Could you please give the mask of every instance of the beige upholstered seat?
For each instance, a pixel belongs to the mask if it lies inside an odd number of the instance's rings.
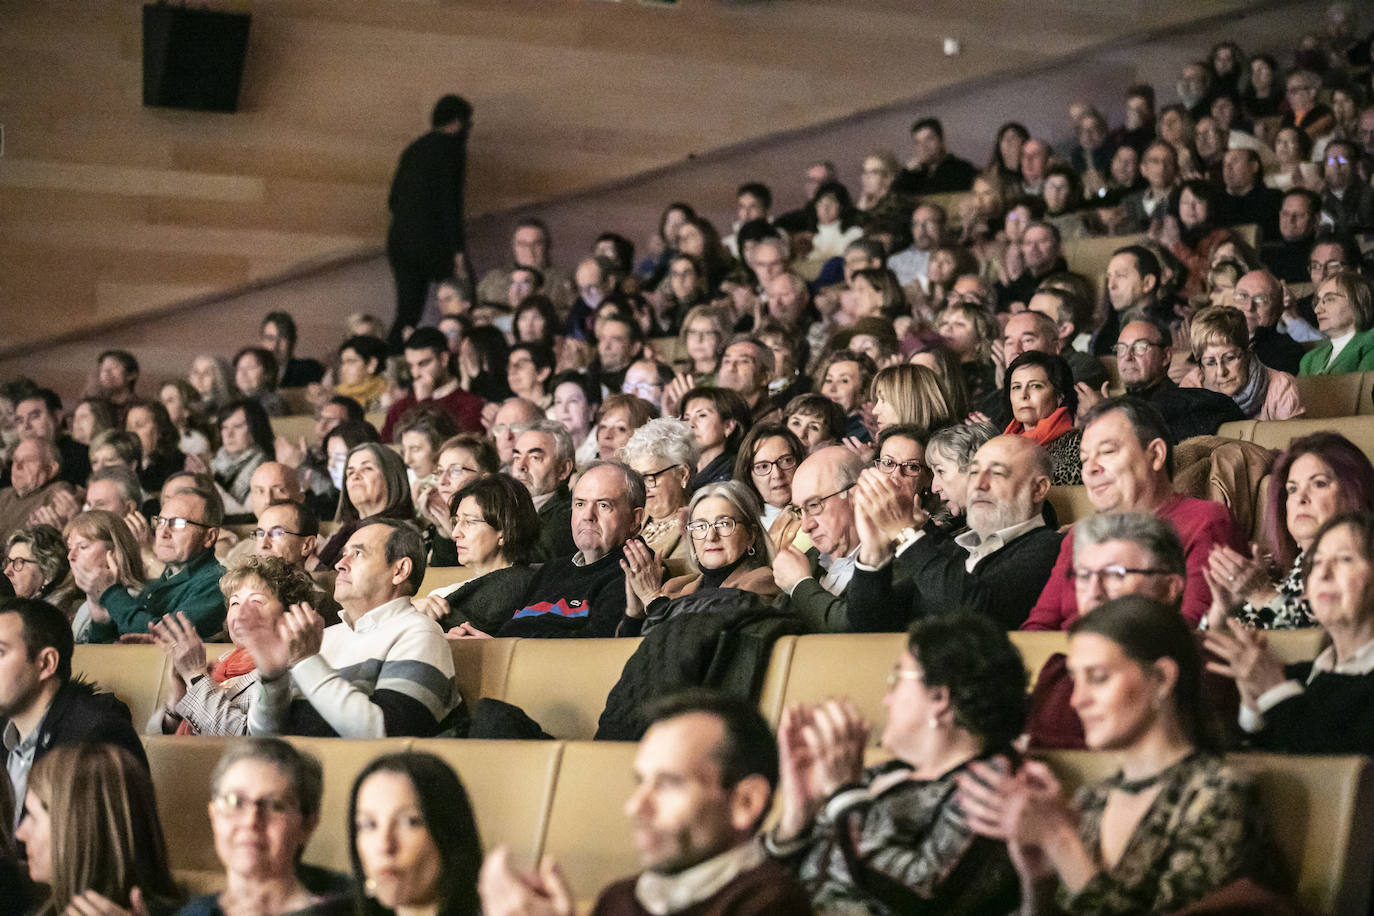
[[[74,675],[78,675],[119,698],[129,707],[135,729],[141,731],[155,709],[159,706],[165,678],[169,669],[167,657],[161,648],[155,645],[77,645],[73,654],[72,667]]]
[[[640,643],[640,638],[600,639],[523,639],[516,641],[502,699],[522,709],[549,734],[559,739],[590,739],[594,734],[608,694],[618,680],[626,662]]]
[[[637,744],[616,742],[566,742],[543,849],[558,859],[578,899],[590,901],[606,884],[639,871],[638,860],[632,842],[632,831],[623,809],[634,788],[633,765]]]

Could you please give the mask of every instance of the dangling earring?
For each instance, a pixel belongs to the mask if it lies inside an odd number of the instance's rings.
[[[747,549],[746,554],[748,556],[754,556],[756,552],[755,548],[752,545]]]
[[[368,877],[364,883],[364,890],[366,895],[370,897],[374,897],[377,887],[377,883],[374,878]]]
[[[929,721],[929,727],[932,729],[938,729],[940,726],[939,716],[932,715]]]

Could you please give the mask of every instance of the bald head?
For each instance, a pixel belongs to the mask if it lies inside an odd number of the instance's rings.
[[[803,508],[802,528],[821,552],[833,557],[846,557],[858,544],[857,532],[849,490],[857,480],[866,463],[856,454],[843,446],[830,446],[813,453],[798,468],[794,476],[792,490],[793,503]]]
[[[1004,345],[1007,364],[1026,351],[1036,351],[1054,355],[1061,351],[1057,324],[1042,312],[1029,310],[1014,314],[1008,320],[1004,329]]]
[[[299,503],[304,502],[304,495],[295,470],[283,464],[273,461],[264,463],[257,468],[250,480],[250,506],[255,518],[260,519],[265,509],[273,502],[284,501]]]
[[[1273,328],[1281,317],[1283,306],[1282,287],[1277,277],[1266,269],[1259,269],[1247,273],[1238,281],[1233,295],[1235,307],[1245,314],[1250,336],[1254,336],[1258,328]]]
[[[1038,515],[1049,490],[1052,474],[1052,463],[1047,451],[1031,439],[1013,435],[994,437],[978,449],[969,464],[967,520],[970,528],[982,537],[1025,522]]]

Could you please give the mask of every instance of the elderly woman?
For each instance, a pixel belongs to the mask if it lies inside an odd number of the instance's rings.
[[[1255,547],[1253,554],[1267,553],[1267,562],[1240,553],[1224,545],[1217,545],[1208,558],[1207,580],[1214,599],[1205,624],[1212,630],[1222,626],[1228,615],[1235,614],[1245,625],[1266,630],[1316,626],[1304,592],[1303,571],[1316,532],[1332,517],[1349,512],[1374,512],[1374,466],[1359,448],[1335,432],[1318,432],[1292,441],[1273,466],[1265,509],[1264,551]]]
[[[771,598],[779,593],[770,566],[773,556],[772,543],[760,522],[761,509],[751,490],[734,480],[706,485],[695,493],[688,508],[690,517],[687,527],[690,543],[687,574],[664,581],[662,562],[641,543],[633,540],[626,544],[621,566],[628,579],[626,617],[643,620],[642,630],[646,632],[655,625],[677,615],[718,610],[723,597],[714,592],[731,589]]]
[[[814,706],[796,705],[785,710],[778,729],[779,759],[778,822],[765,836],[765,849],[797,872],[817,912],[872,913],[1002,913],[1014,911],[1020,898],[1016,872],[1003,844],[975,836],[957,802],[956,781],[979,761],[1002,772],[1025,717],[1025,670],[1015,646],[986,619],[965,613],[920,620],[909,632],[907,644],[888,675],[881,745],[895,759],[865,768],[869,726],[851,702],[833,699]]]
[[[1053,465],[1052,484],[1082,484],[1080,452],[1081,430],[1074,427],[1077,405],[1077,397],[1071,369],[1061,357],[1029,349],[1016,358],[1006,369],[1006,391],[1012,420],[1004,433],[1031,439],[1047,450]]]
[[[535,571],[530,565],[539,554],[540,521],[527,487],[507,474],[496,473],[476,478],[453,496],[451,529],[458,561],[472,576],[455,587],[413,600],[415,608],[437,620],[446,631],[460,627],[490,635],[510,619],[514,608],[518,608]]]
[[[7,540],[3,571],[12,585],[16,597],[43,600],[58,607],[71,619],[82,599],[81,591],[75,586],[70,571],[66,545],[60,532],[50,525],[34,525],[17,530]]]
[[[438,447],[436,467],[430,485],[420,485],[414,496],[417,511],[422,521],[431,529],[427,536],[430,543],[430,566],[455,566],[458,562],[452,538],[452,501],[457,492],[484,475],[495,474],[500,468],[499,456],[491,440],[477,435],[464,433],[451,437]]]
[[[250,513],[249,500],[252,476],[259,466],[274,454],[274,441],[268,414],[257,401],[241,399],[221,410],[219,423],[221,446],[208,464],[198,455],[187,458],[187,470],[211,473],[224,501],[226,516],[243,515]]]
[[[171,875],[152,782],[146,762],[138,759],[127,749],[106,743],[58,742],[30,769],[22,805],[24,814],[13,837],[26,846],[29,878],[49,891],[44,903],[33,912],[45,914],[118,914],[132,912],[163,914],[174,911],[181,895]]]
[[[782,423],[763,423],[752,428],[741,445],[735,465],[734,480],[744,483],[753,493],[762,506],[761,524],[771,532],[779,518],[798,519],[796,511],[792,506],[792,481],[795,470],[806,457],[806,448],[798,437]]]
[[[640,536],[656,556],[669,567],[670,575],[683,575],[687,570],[688,544],[683,532],[684,519],[682,511],[688,500],[688,483],[695,471],[698,455],[690,426],[682,420],[663,418],[649,421],[632,435],[622,450],[623,461],[645,478],[646,504]]]
[[[227,360],[222,357],[209,354],[200,354],[194,358],[187,374],[187,380],[199,396],[198,408],[208,414],[217,413],[232,402],[241,397],[234,384],[234,370]]]
[[[219,916],[240,912],[246,901],[252,901],[252,911],[263,916],[282,916],[289,913],[344,914],[353,912],[353,901],[346,893],[330,895],[313,894],[298,874],[301,856],[319,823],[323,788],[323,772],[318,759],[276,738],[251,738],[229,745],[211,773],[210,821],[216,854],[225,869],[224,891],[192,899],[177,916]]]
[[[1368,279],[1351,270],[1342,270],[1325,276],[1312,298],[1319,329],[1326,340],[1303,356],[1300,362],[1299,375],[1305,376],[1369,371],[1374,368],[1374,289]]]
[[[79,514],[66,527],[64,533],[67,549],[67,556],[75,586],[85,597],[73,616],[72,627],[75,642],[79,644],[91,641],[89,631],[92,623],[109,623],[109,612],[101,605],[101,598],[107,586],[106,570],[114,571],[116,585],[136,596],[144,586],[145,569],[139,545],[123,520],[112,512],[93,509]]]
[[[921,365],[904,364],[884,368],[875,375],[870,388],[873,416],[879,432],[893,425],[914,425],[930,431],[949,425],[959,419],[950,410],[938,374],[933,370]]]
[[[1263,636],[1236,621],[1207,633],[1206,646],[1222,660],[1213,669],[1235,679],[1241,698],[1240,724],[1259,748],[1287,753],[1316,754],[1340,753],[1369,755],[1374,752],[1374,676],[1367,661],[1374,651],[1374,514],[1363,512],[1333,516],[1315,534],[1304,570],[1305,593],[1313,617],[1330,642],[1313,661],[1286,666],[1268,649]]]
[[[344,546],[363,521],[376,517],[413,521],[414,509],[403,460],[396,452],[378,443],[366,442],[356,446],[348,452],[344,470],[344,482],[336,518],[341,527],[319,552],[319,568],[332,569],[339,558]]]
[[[184,614],[169,614],[149,625],[150,632],[171,659],[172,675],[166,705],[149,720],[147,731],[153,734],[247,735],[247,713],[256,679],[254,657],[245,649],[237,646],[242,633],[256,626],[275,626],[289,606],[311,600],[315,585],[308,574],[278,557],[251,555],[227,570],[219,584],[227,606],[226,628],[235,648],[212,663],[207,660],[204,644]]]
[[[439,758],[426,753],[408,752],[377,757],[361,771],[353,784],[346,820],[357,913],[369,916],[386,913],[431,914],[438,916],[482,916],[476,881],[484,857],[472,806],[459,777]]]
[[[158,491],[169,475],[183,468],[186,458],[179,446],[181,436],[165,406],[159,401],[135,401],[128,406],[125,418],[125,430],[138,435],[142,451],[142,460],[137,473],[143,489],[148,492]]]
[[[1015,776],[996,766],[976,764],[958,778],[958,802],[974,832],[1006,843],[1019,873],[1028,912],[1111,913],[1161,913],[1181,911],[1227,885],[1248,878],[1266,886],[1276,879],[1276,852],[1265,824],[1257,787],[1250,777],[1223,761],[1206,722],[1200,651],[1191,629],[1179,614],[1157,601],[1132,594],[1106,602],[1072,623],[1067,667],[1075,676],[1072,704],[1082,721],[1089,749],[1113,753],[1122,768],[1115,776],[1083,788],[1070,803],[1047,764],[1028,761]]]
[[[1181,387],[1201,387],[1229,396],[1235,401],[1247,418],[1262,420],[1283,420],[1300,416],[1304,411],[1294,378],[1290,374],[1265,366],[1254,353],[1245,315],[1235,307],[1215,306],[1203,310],[1193,317],[1189,331],[1192,352],[1198,366],[1187,373],[1179,383]]]
[[[933,530],[954,536],[965,529],[964,517],[967,508],[968,470],[974,453],[984,444],[997,435],[995,428],[985,423],[969,423],[958,426],[949,427],[932,435],[926,445],[925,460],[932,474],[931,493],[940,503],[931,514]]]
[[[620,451],[627,443],[635,431],[658,415],[657,407],[647,401],[632,394],[616,393],[606,397],[598,414],[596,425],[597,457],[601,460],[619,460]]]

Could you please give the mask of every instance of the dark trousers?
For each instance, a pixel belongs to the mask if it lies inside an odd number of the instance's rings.
[[[396,316],[390,331],[388,342],[393,352],[401,352],[407,328],[415,328],[419,323],[426,301],[430,284],[450,277],[453,273],[453,255],[444,252],[420,251],[389,243],[387,247],[387,257],[393,276],[396,298]]]

